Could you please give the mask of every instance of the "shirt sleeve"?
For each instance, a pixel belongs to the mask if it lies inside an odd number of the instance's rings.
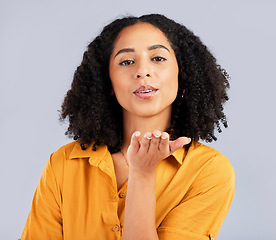
[[[234,194],[234,188],[235,176],[233,168],[227,158],[222,155],[218,155],[211,159],[200,172],[180,203],[169,212],[157,230],[158,234],[160,240],[170,240],[174,239],[193,240],[212,240],[216,239],[218,233],[222,223],[230,207]]]
[[[51,156],[44,169],[42,173],[40,181],[35,192],[30,213],[29,214],[20,240],[38,239],[42,240],[46,239],[57,240],[63,239],[62,228],[61,203],[61,193],[60,188],[58,184],[52,167]]]

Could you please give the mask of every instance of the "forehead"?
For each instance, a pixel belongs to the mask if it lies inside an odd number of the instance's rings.
[[[163,44],[170,47],[170,43],[165,35],[161,30],[154,26],[148,23],[141,22],[124,28],[119,34],[116,40],[115,39],[114,49],[126,47],[135,47],[135,45],[142,45],[149,46],[153,44]]]

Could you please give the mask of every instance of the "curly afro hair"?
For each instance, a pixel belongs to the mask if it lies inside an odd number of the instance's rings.
[[[120,150],[122,142],[122,131],[123,127],[122,118],[122,109],[117,101],[115,96],[111,94],[112,90],[111,81],[109,75],[109,59],[113,49],[117,36],[125,27],[133,25],[139,22],[146,22],[151,24],[161,30],[168,39],[176,56],[179,68],[179,93],[172,107],[171,126],[168,131],[173,139],[182,136],[189,136],[194,142],[200,139],[210,142],[217,139],[214,134],[215,130],[221,133],[221,123],[227,128],[227,122],[225,114],[223,112],[223,104],[228,100],[228,96],[226,92],[229,87],[229,77],[226,71],[217,64],[215,58],[197,36],[196,36],[184,26],[159,14],[151,14],[138,17],[127,17],[116,20],[104,27],[103,31],[88,45],[88,49],[84,53],[82,62],[75,72],[71,88],[66,95],[61,108],[60,121],[69,120],[69,126],[65,134],[72,137],[80,143],[83,149],[93,142],[93,148],[95,151],[97,145],[107,145],[110,152],[114,153]]]

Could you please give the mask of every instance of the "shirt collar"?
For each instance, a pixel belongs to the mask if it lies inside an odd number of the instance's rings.
[[[71,152],[69,156],[69,159],[88,158],[89,158],[89,163],[92,165],[98,165],[102,159],[104,159],[108,151],[106,145],[98,146],[95,148],[98,150],[94,151],[92,149],[92,145],[90,145],[84,150],[82,150],[79,143],[77,141]]]
[[[183,163],[184,158],[186,154],[184,153],[186,152],[184,147],[183,147],[179,149],[173,153],[172,154],[178,163],[182,165]]]
[[[79,143],[77,141],[71,152],[69,156],[69,159],[85,158],[89,158],[89,163],[94,165],[98,165],[101,160],[105,157],[108,151],[108,150],[106,145],[98,146],[95,148],[98,150],[94,151],[93,152],[91,145],[86,148],[86,150],[82,150]],[[185,148],[183,147],[174,152],[172,155],[178,163],[182,165],[183,163],[184,158],[186,154]]]

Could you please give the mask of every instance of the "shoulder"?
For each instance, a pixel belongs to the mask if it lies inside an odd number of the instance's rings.
[[[79,145],[76,141],[72,142],[71,142],[65,145],[64,145],[50,155],[49,159],[46,165],[45,169],[51,169],[51,171],[53,171],[56,176],[60,175],[63,171],[64,165],[65,165],[65,161],[70,158],[70,155],[74,149],[75,148]]]
[[[90,145],[86,146],[85,150],[82,149],[79,143],[80,142],[74,141],[63,146],[53,153],[52,153],[50,157],[50,161],[53,167],[59,169],[64,166],[68,166],[68,165],[72,166],[72,163],[74,166],[79,165],[75,163],[78,163],[93,164],[97,165],[106,155],[108,153],[108,149],[106,145],[104,145],[98,146],[96,151],[95,152],[92,148],[92,142]],[[80,160],[78,161],[71,161],[73,160]]]
[[[218,151],[210,147],[200,143],[193,143],[193,144],[188,151],[184,159],[183,166],[186,165],[186,169],[185,174],[188,174],[189,184],[189,190],[184,199],[186,201],[189,199],[195,198],[196,196],[211,204],[216,204],[224,202],[229,207],[234,195],[235,183],[235,175],[234,170],[229,160],[222,154]]]
[[[193,166],[191,167],[196,168],[199,178],[203,178],[208,175],[209,179],[214,178],[218,181],[223,179],[234,183],[235,175],[234,170],[229,160],[223,154],[216,150],[208,146],[198,142],[192,144],[185,157],[184,162],[186,161],[188,165]]]
[[[51,156],[56,159],[57,158],[69,158],[71,153],[74,149],[78,147],[79,143],[75,141],[64,145],[54,152],[53,152]]]

